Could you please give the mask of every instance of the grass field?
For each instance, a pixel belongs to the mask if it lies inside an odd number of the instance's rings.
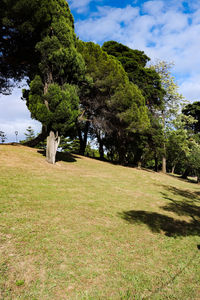
[[[197,247],[200,243],[200,185],[184,181],[178,178],[149,171],[123,167],[83,157],[67,157],[68,162],[60,160],[54,166],[47,163],[44,157],[34,149],[18,146],[0,145],[0,299],[27,299],[31,300],[62,299],[159,299],[200,299],[200,251]]]

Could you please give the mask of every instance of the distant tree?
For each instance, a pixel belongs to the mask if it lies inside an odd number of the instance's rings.
[[[5,132],[1,131],[0,132],[0,138],[2,143],[4,143],[5,142],[7,138]]]
[[[71,139],[72,138],[68,137],[61,136],[61,139],[59,147],[60,147],[62,152],[70,152],[78,154],[79,152],[80,147],[80,143],[78,139],[75,138]]]
[[[25,137],[25,141],[29,141],[34,139],[35,137],[34,131],[31,126],[27,126],[29,127],[27,128],[25,133],[24,134],[26,138]]]

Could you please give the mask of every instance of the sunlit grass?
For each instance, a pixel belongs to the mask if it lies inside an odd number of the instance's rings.
[[[35,150],[20,146],[0,146],[0,299],[140,299],[200,299],[199,283],[200,279],[200,251],[196,248],[200,241],[200,228],[199,224],[200,210],[200,186],[166,175],[118,166],[88,158],[78,157],[70,158],[70,162],[58,161],[55,166],[46,163],[45,158]]]

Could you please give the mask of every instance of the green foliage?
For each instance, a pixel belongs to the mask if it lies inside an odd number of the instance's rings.
[[[121,63],[124,69],[128,75],[130,81],[137,85],[142,92],[144,97],[145,97],[146,103],[148,107],[156,106],[160,106],[162,102],[162,99],[164,91],[162,89],[160,80],[159,75],[155,71],[150,68],[147,68],[146,65],[150,58],[143,53],[145,52],[131,49],[123,44],[118,43],[114,41],[109,41],[104,43],[102,49],[111,55],[116,57]]]
[[[20,286],[24,285],[25,281],[23,280],[17,280],[16,282],[16,286]]]
[[[67,130],[70,126],[73,126],[75,120],[78,116],[79,112],[78,109],[78,105],[79,101],[77,93],[77,89],[74,85],[65,84],[61,87],[57,84],[53,84],[49,85],[48,92],[45,94],[43,94],[43,84],[41,78],[37,75],[34,80],[31,82],[29,96],[27,104],[29,109],[31,113],[32,118],[34,118],[47,126],[47,127],[59,132]]]
[[[160,77],[162,87],[165,92],[163,99],[161,110],[162,112],[162,121],[164,117],[165,126],[166,128],[168,122],[173,119],[177,114],[179,110],[180,112],[181,106],[185,101],[184,97],[178,91],[178,86],[175,81],[175,79],[172,75],[171,73],[171,69],[173,65],[172,63],[168,63],[164,61],[158,61],[156,64],[151,66],[151,69],[156,71],[157,73]]]
[[[36,43],[34,48],[38,56],[38,65],[37,74],[35,75],[30,83],[30,91],[23,91],[23,95],[26,100],[27,106],[31,113],[32,118],[37,120],[47,127],[47,131],[56,131],[62,133],[69,129],[74,123],[79,114],[78,109],[78,101],[79,103],[76,84],[83,78],[84,70],[84,62],[80,54],[76,49],[76,37],[74,31],[73,19],[67,4],[64,0],[59,0],[55,1],[50,1],[46,7],[42,1],[41,14],[42,15],[46,13],[47,25],[41,28],[40,35],[40,40]],[[40,20],[40,8],[38,11],[39,16],[38,17]]]
[[[119,61],[102,50],[99,45],[92,43],[87,43],[79,42],[78,48],[84,59],[86,64],[86,75],[88,79],[80,93],[80,99],[85,117],[91,122],[92,128],[97,137],[98,140],[104,143],[106,137],[106,147],[113,147],[113,145],[108,145],[111,143],[115,144],[116,151],[120,151],[124,140],[126,144],[128,136],[134,132],[143,130],[149,126],[149,121],[145,104],[145,100],[141,92],[135,84],[131,83],[124,69]]]
[[[187,128],[190,129],[196,133],[200,133],[200,101],[189,104],[185,107],[184,106],[183,113],[187,116],[191,116],[197,121],[190,124],[186,124]]]
[[[79,48],[86,62],[87,70],[87,75],[92,78],[92,87],[90,92],[91,100],[94,106],[102,104],[108,108],[111,108],[119,112],[118,116],[120,120],[120,114],[125,112],[126,110],[131,109],[131,104],[135,108],[140,106],[144,106],[144,100],[138,88],[134,85],[130,83],[126,74],[120,63],[113,57],[110,56],[101,50],[100,46],[96,45],[93,43],[82,43],[81,47]],[[93,95],[95,98],[91,99]]]
[[[33,130],[31,126],[27,126],[29,127],[27,128],[25,133],[24,133],[26,137],[25,141],[29,141],[35,138],[34,130]]]
[[[61,139],[59,147],[63,150],[60,151],[65,152],[69,152],[78,154],[79,153],[80,143],[78,139],[70,139],[72,138],[62,136]]]

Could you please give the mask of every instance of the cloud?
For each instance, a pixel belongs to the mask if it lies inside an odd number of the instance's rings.
[[[88,41],[92,40],[96,40],[97,42],[101,42],[107,39],[119,39],[123,36],[124,28],[125,27],[129,28],[131,21],[136,18],[139,14],[139,9],[131,6],[127,6],[127,7],[123,9],[119,8],[105,7],[99,7],[97,13],[93,14],[94,16],[86,20],[77,22],[76,24],[76,30],[79,36],[84,40]]]
[[[15,131],[18,131],[18,140],[22,140],[25,138],[24,133],[25,132],[26,132],[27,127],[30,126],[34,129],[35,133],[39,133],[41,130],[41,124],[38,122],[30,118],[30,113],[27,108],[25,102],[21,100],[21,89],[15,89],[12,95],[8,96],[1,96],[0,99],[0,130],[5,132],[7,137],[7,141],[5,142],[11,142],[16,141]]]
[[[71,9],[77,10],[75,11],[80,14],[83,13],[87,12],[89,8],[90,3],[94,2],[98,2],[96,3],[103,1],[101,0],[69,0],[68,2],[70,6],[70,10]]]
[[[146,1],[142,6],[128,5],[124,8],[110,7],[109,6],[99,7],[96,13],[92,13],[88,19],[82,21],[78,21],[75,25],[76,31],[80,38],[86,41],[94,41],[101,44],[106,40],[115,40],[127,45],[132,48],[142,50],[153,60],[157,59],[164,60],[169,62],[174,61],[178,83],[181,83],[181,91],[186,94],[189,98],[193,98],[194,92],[190,97],[189,92],[192,83],[194,88],[197,82],[191,82],[198,77],[200,66],[200,58],[199,53],[200,45],[200,41],[199,37],[200,33],[200,1],[172,1],[156,0],[154,1]],[[190,84],[187,81],[188,75]],[[197,88],[194,89],[198,92]]]
[[[199,85],[200,79],[200,74],[197,74],[189,78],[185,81],[180,85],[180,90],[182,93],[186,98],[186,99],[190,99],[192,102],[195,101],[200,101],[200,83]]]
[[[92,0],[78,0],[80,1],[74,0],[70,0],[69,2],[68,0],[71,9],[73,9],[77,10],[78,13],[85,12],[83,11],[87,10],[89,5]]]

